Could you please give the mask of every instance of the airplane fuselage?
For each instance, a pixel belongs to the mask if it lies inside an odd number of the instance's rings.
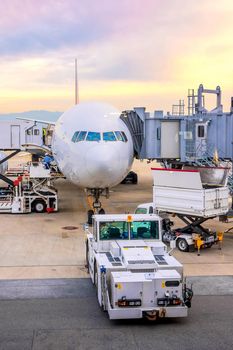
[[[69,181],[82,188],[90,188],[101,189],[113,187],[122,181],[129,171],[133,162],[133,144],[131,134],[123,121],[119,118],[120,112],[113,107],[107,104],[97,103],[83,103],[73,107],[62,115],[56,123],[55,128],[52,146],[53,155],[60,169]]]

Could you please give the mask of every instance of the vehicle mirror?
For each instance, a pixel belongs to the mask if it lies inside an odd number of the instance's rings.
[[[89,229],[89,225],[86,223],[84,223],[83,226],[83,230],[85,231]]]
[[[153,207],[151,205],[149,208],[149,214],[153,214]]]

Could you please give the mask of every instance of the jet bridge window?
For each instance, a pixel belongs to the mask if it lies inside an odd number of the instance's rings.
[[[205,136],[205,126],[203,125],[198,125],[198,133],[197,131],[198,135],[198,138],[204,138]]]
[[[139,222],[135,221],[131,223],[131,239],[159,239],[159,225],[158,221],[141,221]]]
[[[123,222],[117,221],[115,222],[100,222],[99,227],[100,236],[100,240],[113,240],[128,239],[129,235],[128,230],[128,223],[124,221]]]
[[[114,133],[115,132],[104,132],[103,135],[103,140],[106,141],[116,141],[116,137]]]
[[[101,137],[99,132],[88,132],[87,136],[86,141],[100,141]]]

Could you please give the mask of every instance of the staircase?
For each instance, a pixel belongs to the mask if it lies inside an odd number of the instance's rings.
[[[221,150],[218,150],[218,154],[219,154],[217,162],[214,158],[215,151],[215,147],[213,146],[208,146],[208,150],[207,148],[202,154],[202,158],[197,157],[197,154],[200,154],[200,149],[196,150],[192,153],[192,157],[189,157],[189,155],[187,155],[187,161],[191,162],[192,164],[196,166],[213,167],[225,167],[229,168],[228,182],[227,183],[231,195],[233,195],[233,179],[232,166],[232,162],[221,157]]]
[[[30,203],[30,199],[28,197],[24,197],[24,212],[26,213],[30,213],[31,211]]]

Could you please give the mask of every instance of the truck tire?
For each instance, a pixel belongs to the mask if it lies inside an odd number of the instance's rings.
[[[138,182],[138,177],[136,173],[132,171],[130,171],[127,175],[121,182],[121,184],[126,184],[130,183],[133,184],[137,184]]]
[[[180,251],[184,252],[188,252],[189,250],[189,246],[187,242],[184,238],[181,238],[177,239],[177,246]]]
[[[138,175],[135,173],[133,173],[132,182],[133,184],[137,184],[138,182]]]
[[[46,206],[45,202],[42,200],[35,200],[32,204],[33,210],[34,212],[41,213],[45,212]]]

